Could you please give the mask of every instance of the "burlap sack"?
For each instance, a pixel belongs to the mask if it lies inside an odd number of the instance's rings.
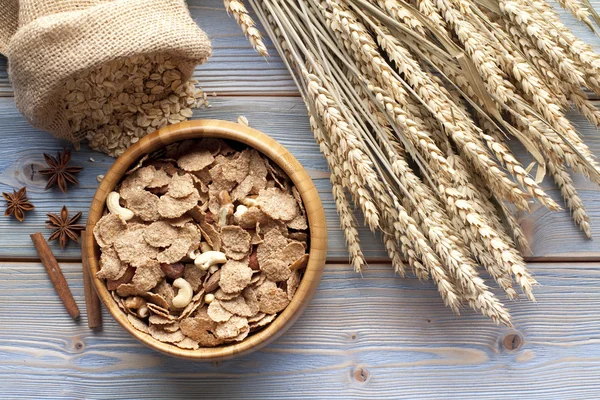
[[[17,107],[33,126],[46,130],[60,137],[73,141],[81,139],[70,132],[64,113],[64,104],[58,95],[66,80],[75,74],[117,59],[136,55],[164,53],[174,58],[186,79],[190,77],[195,65],[203,63],[211,53],[210,41],[203,31],[192,20],[184,0],[0,0],[0,51],[9,58],[9,77],[12,81]]]

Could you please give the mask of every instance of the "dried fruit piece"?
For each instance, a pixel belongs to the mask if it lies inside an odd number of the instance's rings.
[[[161,268],[165,274],[169,279],[176,279],[183,276],[185,269],[185,268],[184,264],[177,262],[173,263],[161,263]]]

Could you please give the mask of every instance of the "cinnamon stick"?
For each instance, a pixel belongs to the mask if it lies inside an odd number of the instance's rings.
[[[48,275],[55,289],[62,301],[67,311],[73,319],[77,320],[80,315],[79,309],[74,299],[64,276],[48,244],[41,233],[38,232],[31,235],[30,236],[40,258],[41,262],[45,268]]]
[[[83,274],[84,290],[88,323],[88,327],[91,329],[100,329],[102,326],[102,321],[100,300],[95,290],[89,268],[87,248],[85,241],[82,240],[81,246],[82,254],[82,266]],[[85,230],[81,236],[85,238]]]

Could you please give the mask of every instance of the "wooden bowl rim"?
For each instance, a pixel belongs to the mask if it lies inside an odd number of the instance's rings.
[[[212,361],[228,359],[257,350],[279,337],[292,325],[305,309],[317,288],[325,265],[327,248],[327,230],[324,210],[317,191],[307,172],[288,150],[276,141],[262,132],[240,124],[218,120],[207,119],[189,121],[163,128],[146,136],[132,146],[115,161],[103,178],[92,200],[88,216],[84,238],[87,254],[87,259],[95,288],[100,298],[111,314],[130,334],[143,343],[166,354],[193,360]],[[305,206],[310,232],[309,261],[300,285],[294,297],[288,306],[271,324],[238,343],[211,348],[201,348],[197,350],[182,349],[170,344],[163,343],[136,329],[129,322],[125,314],[114,301],[104,282],[95,276],[98,270],[99,248],[96,244],[92,229],[103,214],[106,197],[120,181],[131,165],[143,156],[168,144],[188,139],[198,139],[206,137],[211,137],[241,142],[261,152],[285,171],[299,191]]]

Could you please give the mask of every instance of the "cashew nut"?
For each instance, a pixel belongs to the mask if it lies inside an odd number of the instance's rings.
[[[240,220],[244,214],[248,211],[248,207],[247,207],[243,205],[238,205],[234,214],[234,220],[239,223]]]
[[[213,265],[209,267],[208,272],[209,274],[213,274],[220,269],[219,268],[217,265]]]
[[[172,303],[175,308],[183,308],[187,306],[191,301],[193,294],[193,290],[190,284],[185,279],[181,278],[177,278],[172,285],[175,288],[179,289],[176,296],[173,298]]]
[[[245,206],[250,207],[254,207],[258,206],[258,203],[256,199],[251,197],[247,197],[240,200],[240,202]]]
[[[113,214],[119,215],[123,221],[131,220],[134,216],[134,213],[130,210],[121,206],[119,203],[120,198],[120,194],[114,191],[109,193],[106,199],[106,204],[109,211]]]
[[[214,294],[210,293],[205,295],[204,300],[205,303],[208,304],[212,303],[212,300],[213,302],[215,298]]]
[[[201,242],[200,245],[200,249],[201,253],[205,253],[209,251],[212,251],[212,247],[207,243],[209,242]]]
[[[196,251],[198,250],[190,250],[187,255],[190,259],[195,260],[199,255],[200,254]]]
[[[148,317],[149,313],[149,310],[147,306],[145,305],[144,305],[137,310],[137,316],[141,318],[145,318]]]
[[[212,266],[216,264],[220,264],[225,263],[227,259],[224,253],[216,251],[208,251],[201,254],[194,259],[194,264],[199,267],[203,270],[208,270]]]

